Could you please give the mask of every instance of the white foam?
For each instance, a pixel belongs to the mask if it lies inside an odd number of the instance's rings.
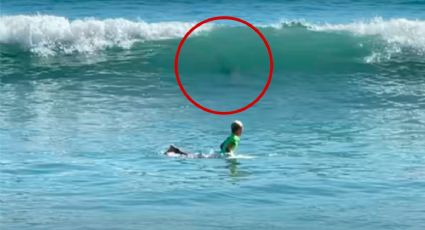
[[[392,54],[401,52],[401,48],[406,47],[411,48],[421,55],[425,54],[425,21],[417,20],[410,20],[401,18],[385,20],[378,17],[368,21],[362,21],[345,24],[331,24],[315,25],[311,24],[308,26],[311,30],[320,31],[347,31],[359,36],[364,36],[375,35],[380,37],[389,45],[383,54],[374,52],[371,56],[367,57],[366,61],[380,60],[381,58],[388,59]]]
[[[103,49],[114,46],[125,48],[130,48],[134,42],[138,41],[159,40],[175,38],[181,38],[195,24],[187,22],[167,22],[149,23],[142,21],[132,21],[120,18],[100,20],[92,18],[71,20],[64,17],[47,15],[36,15],[32,16],[22,15],[14,16],[0,16],[0,43],[11,44],[18,44],[31,51],[43,55],[51,55],[58,52],[71,53],[76,52],[91,53]],[[194,33],[211,29],[213,25],[204,25],[197,29]]]
[[[334,32],[343,31],[350,32],[355,35],[362,36],[376,35],[382,37],[387,43],[395,43],[420,49],[425,52],[425,21],[419,20],[412,20],[401,18],[390,19],[386,20],[380,17],[376,17],[369,20],[358,21],[342,24],[318,23],[309,22],[304,19],[296,20],[282,20],[278,23],[267,24],[270,27],[280,29],[296,26],[303,26],[310,30],[322,32],[323,31]]]
[[[351,33],[355,36],[376,36],[382,39],[382,43],[376,43],[375,46],[370,55],[364,58],[365,62],[370,63],[388,60],[395,54],[402,53],[406,48],[410,51],[412,51],[418,55],[425,55],[425,21],[419,20],[411,20],[403,18],[396,18],[386,20],[380,17],[376,17],[370,20],[365,20],[342,24],[318,23],[312,23],[303,19],[299,20],[282,20],[278,23],[269,24],[268,26],[277,29],[282,29],[300,26],[312,31],[323,32],[347,32]],[[364,44],[360,43],[361,47]]]

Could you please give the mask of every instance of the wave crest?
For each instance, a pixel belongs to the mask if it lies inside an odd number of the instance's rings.
[[[334,59],[349,58],[353,60],[363,59],[366,63],[382,62],[398,56],[416,55],[416,58],[425,56],[425,21],[400,18],[385,20],[381,18],[374,18],[370,20],[341,24],[333,24],[313,23],[302,20],[281,21],[277,23],[258,25],[268,39],[270,39],[275,52],[286,51],[282,55],[287,55],[305,52],[307,56],[302,60],[309,60],[309,56],[316,54],[325,54],[330,50],[334,51]],[[132,48],[135,42],[154,41],[168,39],[179,39],[196,23],[192,22],[166,22],[148,23],[144,21],[133,21],[121,18],[106,19],[102,20],[90,18],[70,20],[64,17],[47,15],[14,15],[14,16],[0,16],[0,44],[7,45],[16,44],[33,53],[44,56],[66,53],[93,53],[107,48],[116,47],[127,49]],[[240,38],[240,43],[250,47],[249,41],[240,33],[240,28],[233,28],[209,23],[196,30],[195,34],[204,31],[214,31],[218,33],[230,33]],[[209,33],[203,45],[209,45],[211,40],[218,39]]]
[[[394,54],[399,54],[406,48],[414,52],[419,55],[425,55],[425,21],[415,20],[410,20],[402,18],[386,20],[378,17],[368,21],[362,21],[345,24],[335,24],[313,25],[308,25],[309,29],[316,31],[324,31],[331,32],[344,31],[349,32],[357,36],[379,36],[385,43],[385,49],[380,52],[373,51],[371,55],[365,58],[366,62],[380,62],[382,59],[387,60],[391,58]]]
[[[181,22],[169,22],[147,23],[143,21],[131,21],[123,18],[99,20],[90,18],[86,19],[82,19],[70,20],[64,17],[45,15],[28,16],[24,15],[19,15],[15,16],[2,16],[0,22],[0,43],[9,44],[17,44],[35,53],[42,55],[52,55],[58,52],[69,53],[77,52],[88,53],[107,48],[116,46],[124,48],[130,48],[133,43],[137,41],[158,40],[176,38],[182,37],[188,29],[192,27],[195,23]],[[209,30],[212,26],[204,26],[195,31]]]

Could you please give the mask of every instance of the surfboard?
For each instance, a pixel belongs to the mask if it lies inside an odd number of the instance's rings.
[[[230,157],[226,157],[226,159],[253,159],[256,157],[254,156],[239,154],[237,154],[237,155]]]

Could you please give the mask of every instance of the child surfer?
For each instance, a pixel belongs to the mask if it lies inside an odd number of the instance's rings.
[[[173,156],[177,155],[189,157],[194,158],[205,158],[224,157],[222,156],[229,157],[234,157],[234,154],[238,148],[243,129],[243,125],[241,121],[237,120],[235,120],[231,125],[231,134],[224,140],[220,146],[220,153],[218,154],[207,155],[199,154],[193,154],[181,151],[180,149],[172,145],[171,144],[169,148],[164,154],[168,156]]]

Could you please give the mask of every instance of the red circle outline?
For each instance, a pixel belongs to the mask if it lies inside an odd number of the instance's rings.
[[[242,19],[236,17],[230,16],[216,16],[214,17],[208,18],[198,23],[194,26],[187,32],[179,43],[175,57],[174,64],[174,68],[176,79],[180,89],[186,98],[194,105],[200,109],[206,112],[219,115],[229,115],[239,113],[244,111],[251,107],[255,104],[263,97],[267,90],[271,82],[272,78],[274,65],[273,56],[269,44],[267,40],[261,32],[254,26],[248,22]],[[181,49],[184,43],[192,32],[204,24],[215,20],[230,20],[242,23],[252,29],[262,40],[267,49],[268,54],[270,62],[269,66],[269,70],[268,79],[263,89],[259,95],[255,99],[245,106],[238,109],[233,110],[229,111],[221,111],[213,110],[203,106],[195,101],[186,91],[181,82],[179,73],[178,68],[179,57]]]

